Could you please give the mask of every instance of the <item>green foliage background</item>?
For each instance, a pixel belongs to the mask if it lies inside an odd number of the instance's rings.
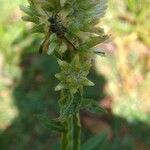
[[[109,42],[103,47],[110,50],[107,57],[103,58],[97,58],[96,65],[98,74],[91,73],[89,78],[97,84],[95,88],[87,88],[87,95],[98,100],[111,99],[112,103],[111,108],[113,114],[105,116],[106,120],[98,119],[98,125],[101,124],[101,120],[105,123],[105,128],[98,129],[93,131],[96,125],[85,127],[84,122],[86,117],[85,112],[81,112],[84,130],[84,134],[82,136],[82,142],[97,132],[98,133],[104,129],[108,130],[109,138],[99,147],[95,149],[110,149],[114,150],[121,149],[135,149],[146,150],[150,145],[149,141],[150,141],[149,133],[150,129],[150,120],[149,116],[150,112],[150,102],[149,100],[150,86],[149,82],[150,78],[150,63],[149,59],[150,51],[149,47],[150,45],[149,37],[150,33],[150,22],[148,19],[150,10],[149,1],[147,0],[126,0],[120,1],[114,0],[110,0],[108,10],[103,22],[100,26],[104,26],[105,30],[112,35],[111,38],[111,42]],[[56,100],[58,96],[53,89],[58,83],[54,76],[54,74],[58,72],[58,67],[54,58],[44,55],[40,57],[37,53],[42,38],[35,34],[33,36],[28,32],[32,25],[26,24],[20,19],[22,14],[18,7],[19,5],[27,2],[23,0],[6,1],[2,0],[0,2],[0,77],[0,149],[5,150],[12,150],[16,149],[23,150],[30,149],[32,150],[37,149],[42,150],[50,148],[50,149],[54,149],[57,136],[49,131],[40,124],[35,116],[38,114],[49,114],[49,116],[57,116],[58,109]],[[99,118],[104,118],[100,114]],[[97,119],[91,121],[92,123]]]

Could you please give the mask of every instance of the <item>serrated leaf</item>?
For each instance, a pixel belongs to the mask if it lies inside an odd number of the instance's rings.
[[[47,128],[54,131],[59,132],[65,132],[66,130],[64,126],[60,121],[49,119],[48,117],[40,115],[38,115],[38,117],[41,123]]]
[[[107,135],[106,132],[104,132],[100,133],[100,134],[95,136],[95,137],[90,138],[86,143],[81,146],[81,150],[100,150],[101,146],[105,143],[107,139]]]
[[[95,100],[91,99],[83,99],[82,102],[82,108],[84,108],[93,113],[97,113],[102,112],[107,113],[107,111],[103,108],[99,106],[99,105]]]

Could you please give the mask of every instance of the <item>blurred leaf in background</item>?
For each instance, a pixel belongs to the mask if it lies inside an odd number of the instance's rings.
[[[126,118],[130,126],[135,125],[135,127],[127,127],[126,131],[127,135],[129,129],[130,135],[134,132],[134,138],[131,136],[128,137],[128,134],[126,140],[130,140],[131,145],[137,145],[134,143],[138,138],[140,146],[135,149],[147,150],[150,145],[149,141],[150,137],[145,131],[149,132],[150,126],[150,99],[149,101],[150,93],[150,37],[150,0],[126,0],[120,1],[114,0],[110,0],[108,10],[105,18],[103,24],[106,30],[110,33],[112,33],[111,42],[100,45],[100,47],[106,49],[108,54],[106,58],[102,58],[98,57],[96,61],[96,67],[99,73],[100,73],[106,77],[107,83],[105,90],[112,102],[111,107],[112,111],[114,115],[119,117]],[[149,146],[145,147],[143,143],[147,143]],[[139,121],[146,125],[140,125]],[[112,124],[112,126],[115,122],[115,118]],[[122,128],[126,127],[125,123]],[[117,127],[118,131],[119,133],[119,127]],[[113,141],[115,143],[117,139]]]
[[[109,9],[108,14],[105,20],[110,27],[107,27],[108,31],[115,33],[113,40],[113,45],[115,45],[112,49],[113,49],[111,56],[101,60],[99,58],[97,67],[100,71],[102,73],[107,77],[108,82],[107,91],[111,96],[113,100],[113,111],[118,115],[122,115],[131,121],[136,119],[145,121],[150,122],[150,99],[149,101],[150,93],[150,84],[149,80],[150,76],[150,54],[149,43],[145,42],[145,40],[139,38],[145,34],[143,33],[150,33],[150,27],[148,19],[150,14],[150,1],[144,0],[143,1],[139,0],[126,0],[124,1],[110,1],[109,5],[110,5]],[[149,35],[145,37],[146,41],[149,40]],[[124,30],[127,26],[132,30]],[[118,29],[121,27],[123,30]],[[109,43],[110,47],[113,46]],[[132,21],[128,21],[131,19],[132,17]],[[138,34],[140,30],[141,34]]]
[[[28,47],[30,45],[36,44],[35,39],[35,37],[33,36],[28,37],[29,34],[27,30],[29,28],[29,24],[27,27],[21,20],[21,12],[19,8],[19,4],[24,3],[25,3],[25,0],[19,0],[9,1],[1,0],[0,3],[0,33],[0,121],[2,124],[2,129],[6,127],[10,124],[12,119],[18,114],[18,112],[13,100],[12,96],[12,92],[14,87],[17,82],[21,77],[21,69],[19,65],[20,61],[20,58],[24,48],[24,53],[30,53],[36,49],[37,49],[36,46]],[[0,126],[0,131],[1,129],[1,124]]]
[[[149,22],[150,14],[150,1],[148,0],[124,0],[120,1],[114,0],[110,0],[109,3],[110,4],[109,6],[110,12],[106,14],[109,20],[107,20],[109,23],[108,22],[109,28],[113,29],[110,31],[114,30],[114,33],[121,35],[124,34],[135,34],[135,36],[145,44],[148,46],[150,46],[150,20]],[[108,21],[111,20],[111,22]]]
[[[4,124],[2,125],[1,123],[0,130],[2,127],[2,129],[10,123],[12,118],[16,115],[17,115],[17,111],[12,101],[11,96],[10,97],[13,83],[13,79],[20,76],[20,71],[17,65],[19,58],[20,50],[19,46],[13,46],[13,43],[16,38],[21,34],[24,29],[24,25],[20,21],[20,12],[17,8],[19,1],[9,1],[1,0],[0,3],[0,30],[0,122]]]

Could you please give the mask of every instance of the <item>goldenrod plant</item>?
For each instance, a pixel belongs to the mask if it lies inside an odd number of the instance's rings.
[[[99,52],[95,50],[94,46],[105,41],[107,38],[102,28],[99,27],[98,24],[100,20],[103,16],[107,7],[107,0],[89,0],[91,1],[83,0],[28,0],[29,5],[27,6],[21,5],[20,8],[26,15],[21,18],[25,21],[34,22],[32,32],[36,32],[43,35],[43,41],[39,49],[39,54],[46,53],[50,55],[54,55],[56,58],[60,67],[60,73],[58,73],[54,76],[61,82],[55,87],[55,91],[60,92],[60,97],[58,102],[60,107],[60,116],[55,119],[49,119],[46,117],[40,117],[43,123],[51,129],[58,132],[62,133],[61,146],[61,150],[76,150],[85,149],[91,148],[84,144],[81,149],[80,138],[81,130],[79,113],[80,109],[84,108],[90,111],[95,112],[105,112],[105,110],[98,105],[95,101],[90,98],[84,97],[84,86],[94,86],[94,83],[87,78],[94,59],[97,53],[104,54],[104,52],[99,51]]]

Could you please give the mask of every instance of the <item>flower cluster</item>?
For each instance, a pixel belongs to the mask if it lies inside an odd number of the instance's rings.
[[[73,1],[75,0],[28,0],[30,5],[28,6],[21,6],[21,8],[27,15],[22,17],[23,20],[33,22],[34,24],[32,31],[37,32],[44,33],[45,37],[43,44],[41,48],[49,54],[54,54],[59,59],[58,62],[61,69],[60,73],[56,74],[56,78],[60,79],[60,83],[55,89],[56,91],[64,89],[67,89],[73,94],[80,90],[85,86],[90,86],[94,84],[86,78],[89,72],[91,65],[91,57],[93,57],[93,52],[92,48],[96,45],[104,41],[108,37],[104,33],[103,29],[97,26],[99,19],[104,15],[104,11],[106,8],[106,0],[93,0],[89,1],[85,0],[79,1],[80,0]],[[60,29],[62,33],[61,39],[58,35]],[[62,26],[66,30],[63,34],[62,30],[63,32]],[[54,17],[53,18],[53,22],[50,22],[50,18]],[[59,31],[57,32],[52,32],[54,29]]]
[[[59,66],[60,64],[61,72],[55,75],[57,79],[59,79],[61,82],[56,86],[55,90],[58,91],[63,89],[67,89],[69,90],[71,94],[75,94],[78,90],[82,90],[83,88],[83,86],[94,86],[94,83],[89,80],[86,78],[89,72],[90,67],[91,67],[91,59],[89,57],[88,60],[90,60],[90,61],[86,62],[87,61],[80,60],[80,56],[78,55],[77,55],[72,59],[71,63],[68,63],[64,61],[60,60],[58,60]]]
[[[87,2],[87,0],[78,1],[70,0],[28,0],[30,5],[28,6],[21,6],[21,9],[28,15],[26,15],[21,18],[25,21],[29,21],[34,23],[34,25],[32,29],[32,32],[37,32],[44,33],[45,37],[47,40],[48,47],[46,53],[51,54],[55,51],[62,55],[62,53],[64,53],[68,50],[69,52],[70,48],[69,43],[64,39],[57,38],[57,36],[54,36],[53,33],[49,35],[49,33],[50,23],[48,20],[50,16],[57,15],[59,19],[59,20],[67,30],[66,34],[65,32],[65,37],[70,40],[71,43],[80,51],[89,51],[91,48],[107,39],[107,37],[104,33],[103,29],[99,27],[95,26],[99,23],[99,18],[101,18],[104,14],[106,7],[106,0],[92,0]],[[48,34],[49,36],[47,37]]]
[[[83,91],[84,86],[94,86],[94,83],[87,79],[87,75],[88,75],[94,58],[95,52],[93,47],[107,39],[107,37],[104,33],[103,29],[98,26],[99,20],[104,14],[106,7],[107,0],[28,0],[30,6],[20,6],[21,10],[27,14],[21,18],[25,21],[29,21],[34,23],[32,30],[32,32],[36,32],[44,34],[44,39],[40,47],[39,51],[40,53],[45,52],[49,54],[53,54],[56,58],[60,67],[60,73],[58,73],[54,76],[61,82],[55,88],[56,91],[61,91],[60,94],[61,96],[59,100],[60,111],[60,115],[58,119],[54,120],[46,121],[46,125],[50,128],[54,130],[62,133],[62,142],[61,144],[62,150],[69,150],[73,149],[78,150],[80,149],[80,122],[79,113],[80,109],[84,108],[91,111],[95,112],[99,112],[103,111],[96,102],[88,98],[84,98]]]

